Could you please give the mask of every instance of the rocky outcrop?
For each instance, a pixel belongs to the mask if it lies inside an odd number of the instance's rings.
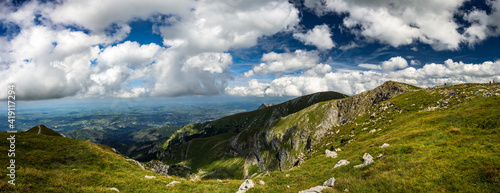
[[[147,168],[158,174],[164,175],[168,175],[168,171],[170,167],[162,162],[157,160],[152,160],[152,161],[144,163],[143,165]]]

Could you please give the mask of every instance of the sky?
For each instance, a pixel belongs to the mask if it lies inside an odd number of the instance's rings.
[[[386,81],[392,80],[423,87],[474,82],[500,81],[500,0],[307,0],[303,1],[235,0],[48,0],[31,1],[5,0],[0,2],[0,88],[0,99],[7,99],[7,85],[15,82],[17,99],[34,100],[56,99],[65,97],[86,98],[212,96],[239,96],[280,97],[299,96],[322,91],[335,91],[350,95],[372,89]]]

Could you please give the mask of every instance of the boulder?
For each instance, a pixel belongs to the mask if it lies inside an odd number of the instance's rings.
[[[379,147],[381,148],[385,148],[389,146],[389,144],[385,143]]]
[[[298,192],[301,193],[319,193],[324,189],[329,187],[323,186],[314,186],[316,187],[312,187],[312,188],[300,191]]]
[[[325,151],[325,156],[327,157],[336,158],[337,157],[337,153],[335,151],[331,151],[327,149]]]
[[[365,153],[363,156],[364,163],[359,165],[354,166],[354,168],[357,168],[365,166],[370,164],[373,163],[373,158],[369,153]]]
[[[174,181],[170,182],[170,183],[166,185],[168,187],[173,186],[177,184],[182,183],[177,181]]]
[[[335,183],[335,178],[333,177],[329,179],[323,183],[323,186],[328,187],[333,187]]]
[[[253,181],[250,179],[248,179],[244,181],[240,186],[237,192],[235,193],[244,193],[249,189],[255,186]]]
[[[340,160],[335,164],[334,168],[336,168],[341,166],[348,165],[350,162],[346,160]]]

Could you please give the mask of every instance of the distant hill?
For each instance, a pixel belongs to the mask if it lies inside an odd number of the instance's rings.
[[[28,133],[42,135],[53,136],[64,137],[64,136],[56,132],[49,128],[48,128],[44,125],[39,125],[34,127],[24,132]]]

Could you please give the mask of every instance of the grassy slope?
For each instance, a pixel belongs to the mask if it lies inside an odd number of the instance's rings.
[[[340,131],[338,135],[331,135],[324,138],[325,142],[313,148],[319,151],[310,155],[308,160],[301,166],[286,172],[271,172],[270,176],[254,179],[266,181],[266,185],[256,187],[248,192],[293,192],[315,186],[332,177],[337,179],[336,185],[332,192],[341,191],[347,188],[352,192],[483,192],[500,192],[500,186],[500,118],[500,97],[496,96],[484,98],[479,95],[472,99],[465,100],[463,95],[459,95],[449,101],[449,108],[427,112],[418,112],[428,106],[434,106],[439,99],[449,98],[448,92],[452,90],[467,92],[469,96],[477,90],[490,87],[486,85],[456,85],[433,90],[422,90],[405,94],[387,101],[395,104],[392,111],[388,110],[382,113],[386,118],[369,125],[360,125],[371,120],[369,115],[358,118],[355,123],[343,125],[332,129]],[[380,159],[375,159],[375,163],[361,168],[352,168],[363,162],[362,157],[363,153],[369,153],[374,157],[382,153],[387,155]],[[324,150],[329,149],[332,145],[343,149],[335,159],[324,157]],[[353,130],[355,134],[353,138],[357,140],[344,147],[340,142],[340,136],[349,136]],[[351,162],[348,166],[332,169],[340,159],[346,159]],[[385,142],[391,145],[383,150],[378,147]],[[367,132],[376,127],[381,130],[371,134]],[[496,93],[500,93],[498,89],[500,85],[496,84]],[[400,115],[397,110],[404,109]],[[284,177],[287,172],[290,177]]]
[[[295,192],[321,184],[332,176],[338,179],[334,188],[323,192],[339,192],[347,188],[353,192],[500,192],[500,118],[500,96],[483,97],[481,93],[473,95],[479,89],[496,89],[495,93],[500,93],[500,83],[494,86],[484,85],[460,85],[443,87],[433,90],[422,90],[404,94],[379,105],[384,105],[389,102],[395,105],[384,111],[379,111],[374,119],[368,114],[358,118],[352,123],[332,128],[334,131],[339,130],[338,134],[325,136],[320,143],[312,148],[318,151],[308,154],[308,159],[300,166],[286,172],[272,172],[261,177],[254,177],[254,182],[261,180],[265,181],[266,185],[258,185],[247,192]],[[220,182],[214,180],[188,181],[173,177],[162,176],[143,170],[111,151],[108,147],[73,139],[27,134],[18,134],[17,149],[20,168],[17,172],[17,185],[14,190],[7,182],[6,169],[2,166],[0,180],[0,190],[22,192],[38,190],[65,192],[103,192],[114,186],[123,192],[235,192],[243,180],[224,180]],[[436,106],[437,101],[450,98],[448,94],[451,90],[467,92],[468,100],[463,94],[448,100],[449,108],[430,111],[421,111],[426,108]],[[374,157],[382,153],[387,155],[372,164],[361,168],[351,167],[361,163],[363,153],[369,153]],[[342,149],[337,158],[326,158],[323,151],[333,145]],[[332,169],[339,159],[346,159],[351,162],[348,166]],[[0,140],[0,152],[7,152],[8,140]],[[341,136],[357,140],[345,146],[340,141]],[[183,182],[173,187],[168,187],[164,185],[174,180]],[[0,165],[7,165],[6,156],[0,156]],[[156,175],[157,179],[147,180],[143,175]],[[377,148],[384,143],[390,143],[389,147],[383,149]],[[374,133],[367,133],[374,128],[382,129]],[[1,132],[0,138],[6,138],[8,134]],[[374,123],[362,125],[374,120],[379,120]],[[318,116],[311,111],[311,117]],[[386,119],[377,119],[382,116]],[[354,136],[350,136],[354,130]]]
[[[159,175],[143,169],[131,162],[126,161],[124,157],[113,152],[109,147],[75,139],[38,135],[27,133],[17,133],[16,138],[16,186],[7,185],[8,177],[6,167],[8,163],[7,154],[0,156],[0,173],[0,192],[71,192],[109,192],[109,188],[116,187],[122,192],[164,192],[168,191],[189,192],[200,192],[204,191],[215,192],[230,192],[238,188],[240,181],[226,180],[219,182],[214,180],[199,182],[186,181],[179,178]],[[0,152],[8,152],[8,140],[0,140]],[[183,182],[173,187],[166,187],[166,185],[174,180]],[[7,132],[0,132],[0,138],[5,139],[9,136]],[[145,175],[155,175],[157,179],[145,179]]]

